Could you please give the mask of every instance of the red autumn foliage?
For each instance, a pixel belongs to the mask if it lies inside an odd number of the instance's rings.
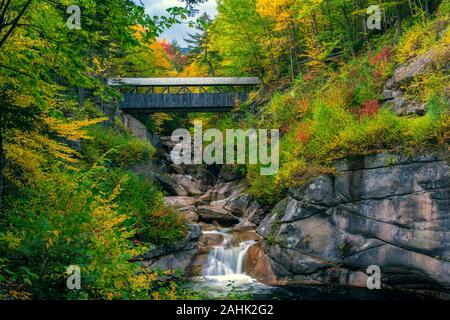
[[[310,140],[311,136],[310,128],[309,124],[305,123],[301,123],[297,129],[296,132],[296,136],[297,140],[303,144],[305,144]]]
[[[314,80],[314,76],[310,73],[307,74],[302,78],[306,81],[310,81]]]
[[[369,53],[370,61],[375,67],[375,69],[373,72],[373,77],[377,79],[383,78],[383,75],[385,71],[385,69],[389,61],[392,57],[393,55],[393,51],[390,47],[385,47],[376,55],[371,54],[373,53]]]
[[[164,40],[163,41],[162,39],[161,44],[165,53],[171,62],[176,65],[178,64],[182,65],[186,65],[187,63],[187,57],[183,55],[182,54],[178,49],[171,44]]]
[[[176,51],[171,44],[170,45],[167,41],[163,40],[162,42],[161,40],[161,44],[167,56],[171,59],[175,56],[176,52]]]
[[[369,100],[364,103],[363,104],[359,111],[360,116],[371,116],[376,114],[377,113],[378,113],[380,106],[378,100],[374,99],[373,100]]]
[[[370,62],[373,64],[377,65],[381,63],[382,62],[386,62],[390,60],[393,54],[393,50],[392,49],[388,47],[384,47],[380,52],[380,53],[374,56],[370,53]]]

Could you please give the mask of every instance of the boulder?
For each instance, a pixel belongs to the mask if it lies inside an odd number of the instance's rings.
[[[208,202],[210,206],[211,206],[223,208],[225,209],[225,206],[229,200],[229,198],[226,199],[214,201],[200,201],[199,199],[199,203],[202,202],[207,205],[208,205]],[[228,210],[226,211],[230,211],[230,212],[232,211]]]
[[[171,177],[166,175],[161,174],[157,174],[156,173],[155,178],[166,192],[170,195],[175,196],[188,196],[188,194],[184,188],[176,183]]]
[[[444,54],[435,49],[431,50],[426,53],[399,67],[395,70],[393,75],[386,83],[383,92],[383,99],[388,102],[388,105],[397,115],[402,116],[416,115],[423,116],[426,112],[426,104],[416,101],[407,99],[403,96],[403,92],[401,91],[401,87],[410,82],[416,77],[426,72],[430,71],[435,60],[438,60],[440,55],[445,56],[445,53],[450,53],[450,46],[448,46],[442,50],[444,50]]]
[[[197,201],[195,198],[184,196],[168,196],[170,197],[165,197],[164,199],[166,203],[175,207],[176,208],[184,208],[193,206],[196,202]]]
[[[198,222],[199,218],[196,212],[192,211],[183,211],[179,210],[178,213],[183,221],[187,223],[194,223]]]
[[[192,205],[190,206],[177,208],[177,211],[180,212],[195,212],[197,211],[197,207],[194,205]]]
[[[209,223],[216,222],[223,226],[230,226],[235,224],[239,222],[239,219],[227,211],[219,207],[207,206],[198,206],[197,212],[201,221]]]
[[[239,246],[240,243],[248,241],[253,241],[257,242],[261,240],[260,236],[257,234],[255,230],[247,230],[243,231],[237,231],[239,232],[234,231],[233,234],[230,244],[233,246]]]
[[[417,76],[425,72],[429,67],[433,60],[435,52],[431,50],[426,53],[416,58],[411,62],[407,64],[403,65],[396,69],[392,78],[391,82],[388,83],[388,87],[398,86],[399,85],[408,82],[412,80]]]
[[[219,231],[221,227],[217,222],[210,223],[200,222],[199,223],[203,231]]]
[[[186,225],[189,231],[189,239],[192,240],[197,240],[203,235],[202,228],[197,224],[188,224]]]
[[[121,115],[124,126],[126,128],[130,131],[132,135],[141,140],[149,143],[157,147],[161,145],[160,139],[154,134],[150,132],[144,124],[130,114],[123,113]]]
[[[384,89],[383,92],[383,99],[386,100],[393,100],[402,96],[402,92],[400,90]]]
[[[411,100],[406,100],[402,97],[401,96],[394,98],[390,103],[389,101],[390,108],[399,116],[406,116],[417,115],[422,116],[426,114],[426,105],[427,104],[418,102]]]
[[[240,180],[244,178],[245,178],[245,171],[240,168],[239,166],[233,165],[222,165],[220,169],[219,176],[219,181],[224,182],[230,182]]]
[[[201,186],[197,183],[194,182],[191,176],[179,175],[172,175],[172,179],[174,180],[176,184],[182,187],[188,194],[189,195],[201,195],[204,193],[201,189]]]
[[[215,166],[201,165],[183,165],[184,173],[184,175],[188,175],[194,177],[201,185],[206,186],[210,186],[210,187],[214,186],[217,182],[218,170]]]
[[[185,173],[185,171],[183,167],[179,165],[171,164],[170,165],[171,170],[177,174],[182,175],[186,174]]]
[[[243,192],[247,187],[246,183],[242,181],[235,181],[233,182],[223,183],[219,184],[212,189],[211,189],[199,198],[200,201],[213,201],[224,200],[231,197],[239,194]]]
[[[265,211],[257,202],[258,201],[252,201],[252,202],[249,207],[245,210],[244,215],[245,218],[251,223],[258,225],[261,223],[266,216],[268,212]]]
[[[160,141],[162,146],[168,151],[170,152],[179,142],[174,142],[172,141],[172,137],[168,136],[163,136],[165,137],[160,137]]]
[[[234,227],[233,228],[234,231],[243,231],[254,230],[256,229],[256,225],[248,220],[249,219],[244,218]]]
[[[204,267],[207,263],[208,259],[208,254],[206,253],[202,253],[204,254],[199,254],[194,257],[193,258],[186,269],[186,273],[190,276],[200,276],[202,273]]]
[[[427,104],[413,101],[408,101],[404,107],[396,111],[398,115],[404,115],[406,116],[411,115],[415,115],[424,116],[426,113],[426,105]]]
[[[224,236],[219,233],[204,233],[200,238],[198,242],[200,251],[202,253],[207,253],[216,246],[218,246],[222,244],[224,240]]]
[[[192,238],[191,237],[191,232],[188,232],[183,238],[170,245],[159,245],[152,248],[144,254],[138,256],[133,260],[142,261],[154,261],[154,260],[171,254],[179,251],[192,249],[193,242],[191,243]]]
[[[176,270],[185,271],[191,263],[191,262],[199,251],[195,248],[194,249],[181,251],[165,256],[150,264],[147,266],[152,270],[170,270],[174,271]]]
[[[287,283],[287,279],[291,276],[291,273],[283,267],[271,259],[262,249],[260,244],[255,244],[248,249],[244,262],[244,270],[248,275],[261,282],[270,285],[282,285]]]
[[[234,196],[226,200],[224,204],[224,209],[225,209],[233,214],[237,216],[241,216],[241,218],[249,207],[254,197],[250,194],[239,194],[241,195]]]
[[[136,257],[133,260],[141,262],[142,266],[149,268],[151,270],[179,270],[184,272],[191,262],[199,253],[199,248],[196,242],[202,235],[202,230],[199,224],[187,224],[186,226],[188,230],[184,238],[171,245],[161,245],[153,248],[144,254]]]

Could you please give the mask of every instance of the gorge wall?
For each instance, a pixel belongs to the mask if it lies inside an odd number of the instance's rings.
[[[385,286],[419,290],[436,289],[446,291],[450,289],[450,260],[449,165],[444,156],[433,155],[408,158],[383,154],[352,160],[344,160],[336,165],[339,174],[332,176],[322,176],[300,189],[291,190],[289,196],[275,206],[270,214],[262,221],[257,230],[264,240],[250,249],[246,263],[247,272],[262,282],[284,284],[336,284],[366,287],[366,269],[372,265],[380,266],[382,273],[382,281]]]
[[[336,164],[337,175],[322,176],[301,188],[289,190],[289,195],[272,209],[259,206],[257,202],[249,193],[244,177],[225,166],[213,173],[205,167],[180,167],[169,164],[167,153],[172,145],[165,138],[159,151],[165,160],[157,166],[159,170],[155,171],[155,166],[137,168],[141,174],[148,175],[161,184],[167,195],[166,201],[174,206],[187,222],[189,231],[184,240],[170,248],[156,248],[143,257],[147,264],[162,268],[181,268],[191,274],[200,274],[210,248],[217,243],[209,236],[202,236],[201,221],[226,226],[231,225],[236,233],[256,230],[261,240],[249,249],[245,261],[245,272],[265,284],[320,284],[365,287],[368,276],[366,272],[369,266],[376,265],[381,268],[383,287],[419,290],[448,294],[450,290],[450,245],[449,176],[448,153],[432,153],[423,156],[405,157],[389,154],[381,154],[343,160]],[[158,172],[165,167],[170,174]]]

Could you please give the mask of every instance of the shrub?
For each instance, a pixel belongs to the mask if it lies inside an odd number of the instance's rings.
[[[89,164],[101,164],[105,163],[111,166],[125,167],[134,164],[145,161],[151,158],[155,151],[154,147],[147,142],[137,139],[122,131],[117,131],[112,128],[106,128],[102,126],[95,126],[89,129],[89,133],[92,139],[83,142],[83,159]]]
[[[144,243],[135,241],[138,237],[156,244],[171,243],[185,234],[182,225],[174,214],[164,209],[162,196],[156,188],[149,183],[120,169],[110,170],[103,167],[95,167],[91,172],[67,172],[54,169],[34,187],[22,190],[20,196],[10,195],[7,200],[8,205],[2,218],[2,223],[9,226],[8,238],[0,232],[0,255],[8,260],[9,267],[8,272],[9,276],[3,283],[0,277],[0,288],[4,288],[13,281],[23,283],[16,288],[24,288],[23,292],[31,292],[34,298],[45,299],[149,299],[153,290],[159,286],[155,274],[142,271],[136,263],[130,263],[130,259],[147,249]],[[77,265],[81,267],[82,289],[74,292],[69,292],[65,286],[66,277],[65,272],[68,265]],[[0,265],[0,276],[4,273],[5,268]]]
[[[127,171],[126,166],[149,159],[153,152],[153,147],[122,132],[96,125],[89,130],[92,139],[83,142],[82,155],[84,161],[75,170],[62,165],[62,161],[43,161],[37,174],[33,176],[33,182],[7,189],[0,221],[0,297],[18,299],[36,298],[41,299],[149,299],[155,291],[160,292],[159,297],[176,296],[174,281],[161,285],[156,274],[141,269],[138,264],[129,262],[133,257],[144,252],[149,245],[170,244],[185,235],[184,226],[175,213],[165,207],[162,193],[151,183]],[[66,268],[70,265],[77,265],[81,267],[82,290],[70,291],[66,288]]]
[[[138,240],[156,245],[171,245],[184,236],[185,227],[179,216],[170,208],[165,205],[163,199],[163,195],[156,186],[144,178],[132,174],[128,174],[129,177],[123,186],[122,191],[118,197],[118,208],[121,213],[130,212],[132,215],[132,220],[136,229]]]

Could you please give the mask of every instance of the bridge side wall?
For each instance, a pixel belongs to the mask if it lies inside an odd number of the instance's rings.
[[[201,110],[203,109],[212,111],[217,110],[231,109],[239,102],[245,102],[248,98],[248,93],[194,93],[172,94],[143,94],[129,93],[124,95],[124,100],[120,105],[120,109],[124,110],[143,111],[156,111],[167,112],[184,110],[188,112],[192,110]]]

